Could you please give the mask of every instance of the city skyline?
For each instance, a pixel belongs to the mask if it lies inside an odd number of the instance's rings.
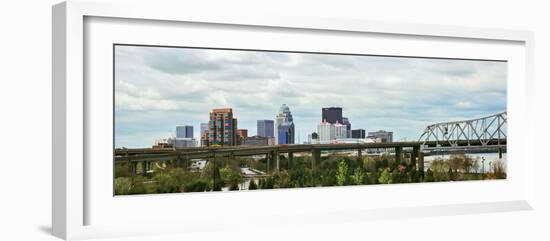
[[[321,109],[327,107],[341,107],[351,123],[351,129],[364,129],[368,131],[386,130],[394,132],[394,140],[417,140],[426,125],[437,122],[474,118],[506,110],[506,62],[387,57],[245,51],[126,46],[115,46],[115,147],[150,147],[154,140],[175,134],[175,126],[192,124],[196,140],[200,138],[200,124],[208,121],[209,111],[215,108],[232,108],[240,129],[248,129],[249,133],[256,133],[257,120],[274,120],[280,106],[285,103],[291,108],[296,130],[296,141],[305,141],[321,121]]]

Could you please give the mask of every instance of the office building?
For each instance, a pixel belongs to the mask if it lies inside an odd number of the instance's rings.
[[[278,144],[294,144],[295,134],[295,128],[292,115],[289,108],[286,104],[283,104],[280,109],[276,117],[275,124],[275,142]]]
[[[364,139],[366,138],[366,134],[364,133],[366,133],[364,129],[354,129],[353,131],[352,129],[352,134],[351,138],[358,139]]]
[[[193,138],[193,126],[189,125],[185,125],[181,126],[176,126],[176,138]]]
[[[334,129],[334,138],[332,139],[343,139],[347,138],[347,126],[343,124],[336,122],[337,123],[333,124],[332,125]]]
[[[342,124],[346,126],[346,138],[351,138],[351,124],[348,118],[349,117],[342,117]]]
[[[368,132],[368,136],[366,137],[374,139],[378,138],[380,139],[382,143],[388,143],[393,142],[393,132],[383,131],[385,130],[378,130],[380,131],[372,132]]]
[[[208,146],[216,145],[225,146],[233,146],[237,144],[237,120],[233,114],[232,108],[221,108],[217,109],[213,109],[210,115],[208,126],[208,134],[205,143]]]
[[[274,121],[272,120],[257,120],[257,136],[266,137],[274,137]]]
[[[246,129],[237,129],[237,137],[238,143],[236,144],[241,145],[244,143],[245,138],[249,137],[248,136],[248,130]]]
[[[335,124],[336,122],[341,123],[343,123],[342,110],[342,108],[340,107],[324,107],[326,108],[322,108],[322,121],[325,121],[331,124]]]
[[[317,129],[318,137],[319,142],[328,142],[334,139],[335,135],[335,131],[334,127],[331,123],[324,121],[317,126]]]

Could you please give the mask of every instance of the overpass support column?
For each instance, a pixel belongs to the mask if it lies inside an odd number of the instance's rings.
[[[288,159],[287,168],[289,171],[292,167],[293,157],[293,153],[291,152],[288,153]]]
[[[147,161],[144,161],[140,164],[142,164],[142,175],[146,175],[147,173]]]
[[[410,164],[410,165],[414,165],[416,171],[417,170],[418,172],[417,158],[419,154],[419,147],[415,147],[417,146],[413,147],[413,149],[411,153]]]
[[[362,149],[358,149],[357,152],[357,157],[356,162],[359,167],[363,167]]]
[[[422,151],[418,151],[418,166],[420,177],[420,181],[422,182],[424,178],[424,155]]]
[[[312,152],[312,170],[315,170],[318,163],[319,165],[319,162],[320,164],[321,154],[320,150],[316,149],[313,149]]]
[[[132,174],[137,174],[137,163],[135,162],[128,162],[129,173],[130,172]]]
[[[270,163],[271,156],[270,154],[272,153],[269,152],[265,154],[266,162],[266,171],[269,175],[270,171],[271,168],[270,167],[271,161]]]
[[[278,172],[280,171],[280,161],[279,152],[277,151],[273,151],[273,156],[276,167],[275,166],[275,171]]]
[[[395,158],[396,164],[398,164],[402,162],[402,147],[395,147]]]
[[[176,163],[172,166],[177,167],[182,167],[181,158],[179,154],[178,153],[177,159],[175,161]]]

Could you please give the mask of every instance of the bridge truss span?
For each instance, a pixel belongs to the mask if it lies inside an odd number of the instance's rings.
[[[457,146],[462,143],[468,145],[475,143],[482,146],[497,145],[505,144],[507,134],[506,130],[507,116],[507,111],[475,119],[449,122],[445,122],[428,125],[423,132],[418,141],[425,145],[429,142],[431,143],[435,142],[437,146]]]

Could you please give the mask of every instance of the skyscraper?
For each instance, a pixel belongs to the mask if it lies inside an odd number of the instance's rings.
[[[182,126],[176,126],[176,138],[193,138],[193,126],[189,125],[186,125]]]
[[[210,119],[208,125],[208,137],[205,143],[209,146],[215,145],[228,146],[232,146],[237,144],[237,119],[233,117],[232,108],[221,108],[219,109],[213,109],[210,115]]]
[[[342,110],[342,108],[340,107],[324,107],[326,108],[322,108],[322,121],[325,121],[329,123],[334,124],[337,122],[339,123],[343,123]]]
[[[266,137],[274,137],[274,121],[272,120],[258,120],[257,123],[257,136]]]
[[[283,104],[280,109],[276,117],[275,126],[275,136],[276,144],[294,144],[295,134],[295,127],[293,122],[293,118],[288,106],[285,104]]]

